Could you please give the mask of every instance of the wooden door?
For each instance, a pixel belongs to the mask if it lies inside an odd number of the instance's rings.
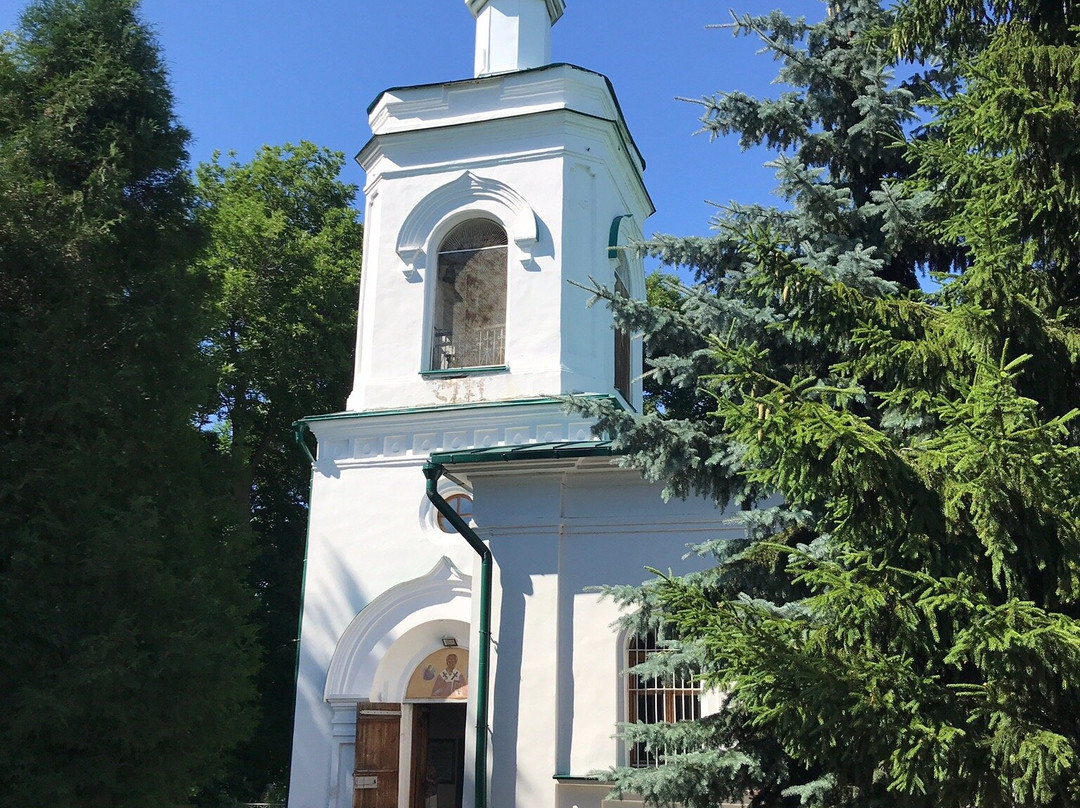
[[[357,711],[353,804],[353,808],[398,808],[398,780],[401,715],[401,705],[389,703],[359,703]]]
[[[415,704],[413,708],[412,754],[411,793],[410,803],[413,808],[424,808],[428,794],[429,784],[427,765],[428,728],[430,717],[430,708],[426,705]]]

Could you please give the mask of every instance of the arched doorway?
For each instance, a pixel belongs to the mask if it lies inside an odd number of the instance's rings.
[[[466,728],[466,704],[468,693],[468,650],[451,645],[431,654],[417,666],[409,680],[405,701],[411,707],[412,727],[410,808],[463,808],[463,795]]]
[[[457,740],[466,734],[462,707],[467,703],[467,690],[460,691],[455,699],[433,698],[431,679],[425,692],[408,696],[409,685],[414,675],[437,663],[436,674],[443,672],[450,643],[458,647],[456,668],[468,677],[468,643],[471,631],[471,578],[463,574],[445,557],[426,575],[399,585],[383,593],[358,614],[338,642],[327,677],[323,696],[332,709],[336,749],[331,762],[328,791],[336,796],[328,803],[335,808],[412,808],[425,802],[423,783],[427,763],[417,775],[413,749],[427,751],[427,743],[412,744],[417,716],[426,712],[428,726],[435,725],[434,741]],[[445,787],[441,804],[460,805],[462,787],[461,766],[455,771],[454,802],[447,802]],[[471,800],[472,778],[464,780],[464,800]],[[445,756],[448,744],[437,745],[433,753]],[[460,725],[462,730],[444,734],[447,724]]]

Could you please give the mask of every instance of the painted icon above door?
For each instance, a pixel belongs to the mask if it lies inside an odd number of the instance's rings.
[[[442,649],[431,654],[421,662],[411,676],[406,692],[406,699],[432,701],[466,700],[468,687],[467,676],[469,660],[469,651],[459,647]]]

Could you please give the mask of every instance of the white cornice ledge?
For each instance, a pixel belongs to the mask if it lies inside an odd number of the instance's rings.
[[[319,444],[317,468],[324,474],[336,475],[341,469],[364,465],[392,463],[420,463],[436,452],[445,451],[568,441],[592,441],[592,421],[562,412],[562,405],[554,405],[497,411],[479,410],[469,413],[464,411],[393,416],[388,419],[344,419],[338,422],[321,422],[310,424]]]
[[[562,17],[565,11],[565,0],[545,0],[551,21],[552,26]],[[477,17],[489,3],[491,0],[464,0],[467,6],[474,17]]]
[[[514,118],[556,109],[568,109],[615,122],[620,117],[617,105],[606,80],[602,75],[566,64],[555,64],[524,71],[507,73],[475,79],[421,86],[393,88],[382,93],[372,106],[369,115],[369,123],[375,136],[468,124],[481,124],[505,118]]]

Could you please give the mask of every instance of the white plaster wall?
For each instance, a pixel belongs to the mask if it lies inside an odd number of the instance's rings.
[[[448,542],[445,535],[423,527],[420,514],[425,499],[421,457],[372,468],[335,468],[329,473],[316,474],[313,490],[301,638],[290,799],[291,808],[325,808],[332,803],[328,792],[332,768],[336,768],[335,709],[324,699],[327,671],[340,638],[359,612],[387,588],[425,575],[445,555],[466,574],[472,574],[474,557],[464,542]],[[469,611],[449,616],[446,609],[433,608],[403,620],[403,628],[421,621],[455,616],[469,620]],[[376,692],[354,694],[374,700],[384,696],[376,680]],[[376,651],[384,655],[395,638],[391,634]]]
[[[474,70],[475,76],[536,67],[550,63],[552,18],[544,0],[490,0],[477,15],[477,31]]]
[[[587,439],[590,425],[578,417],[565,414],[558,402],[502,406],[480,406],[367,417],[341,417],[312,423],[320,447],[313,479],[294,735],[290,808],[334,808],[350,804],[341,789],[342,744],[351,744],[356,700],[397,700],[401,695],[401,672],[437,640],[442,620],[475,625],[471,603],[432,602],[396,604],[382,623],[388,627],[367,658],[356,661],[350,678],[328,694],[327,673],[344,637],[363,610],[395,587],[429,575],[444,556],[465,576],[474,575],[476,555],[460,536],[439,531],[426,492],[422,467],[431,452],[473,446]],[[422,636],[419,644],[395,643],[406,636]],[[439,487],[446,496],[456,485],[445,479]],[[472,647],[474,638],[461,637],[462,646]],[[423,625],[425,634],[409,633]]]
[[[588,423],[562,412],[557,401],[494,409],[471,407],[482,402],[524,400],[573,392],[611,394],[613,378],[611,315],[602,304],[586,310],[587,293],[568,282],[612,284],[607,238],[612,218],[631,213],[639,227],[653,210],[640,178],[642,167],[605,80],[586,71],[559,66],[537,71],[386,93],[369,117],[376,136],[359,157],[368,175],[364,257],[354,390],[347,406],[354,413],[397,412],[366,418],[337,417],[311,424],[320,444],[312,495],[289,808],[334,808],[351,804],[350,771],[356,699],[396,698],[395,676],[431,642],[440,620],[465,620],[460,603],[445,611],[431,605],[406,615],[327,701],[327,670],[356,616],[388,589],[424,576],[445,555],[466,575],[474,574],[475,556],[462,539],[440,533],[428,517],[421,466],[432,451],[589,438]],[[536,473],[506,467],[507,477],[478,476],[477,521],[491,540],[498,568],[494,592],[496,643],[491,737],[492,805],[556,804],[555,772],[578,773],[614,763],[619,662],[612,649],[614,608],[584,590],[588,584],[641,581],[640,568],[660,550],[677,558],[685,537],[669,527],[684,511],[654,511],[660,500],[630,472],[552,474],[557,462]],[[466,172],[511,190],[535,217],[535,241],[521,237],[519,220],[506,220],[510,240],[506,371],[460,378],[424,378],[433,277],[430,259],[445,232],[473,210],[498,219],[506,211],[495,203],[447,204],[433,224],[421,251],[403,258],[398,239],[411,211]],[[475,751],[468,733],[466,769]],[[466,778],[465,801],[471,802],[471,782]]]
[[[685,571],[703,566],[703,561],[682,559],[688,544],[720,535],[741,535],[709,502],[698,501],[663,503],[658,486],[644,483],[636,472],[616,469],[581,471],[554,460],[517,474],[510,463],[499,469],[476,471],[462,465],[474,487],[476,516],[495,558],[493,631],[495,639],[492,710],[492,805],[560,805],[571,791],[581,805],[600,805],[607,789],[555,782],[554,774],[581,776],[622,762],[622,750],[614,737],[623,707],[622,651],[616,627],[617,607],[590,589],[601,584],[637,584],[647,579],[646,565]]]
[[[388,235],[381,239],[374,233],[367,242],[375,257],[367,266],[375,276],[375,302],[365,306],[365,353],[357,373],[355,391],[349,402],[350,409],[365,410],[559,394],[562,387],[558,362],[559,330],[559,283],[555,243],[561,221],[557,211],[544,204],[552,192],[543,188],[535,176],[560,172],[556,161],[550,160],[531,165],[473,168],[484,177],[501,180],[532,202],[541,229],[530,267],[524,267],[510,227],[507,317],[506,373],[476,375],[466,379],[422,379],[419,373],[427,367],[429,345],[428,314],[433,304],[434,258],[420,271],[411,275],[395,250],[396,235],[417,200],[462,175],[460,169],[436,174],[419,181],[413,178],[384,181],[374,205],[381,209],[376,220]],[[433,251],[451,227],[466,216],[467,204],[463,201],[464,210],[451,211],[432,235]]]
[[[622,711],[622,651],[613,622],[619,611],[589,588],[599,585],[643,582],[647,565],[686,570],[702,562],[681,560],[687,544],[738,531],[706,501],[662,503],[658,487],[643,482],[635,471],[618,469],[593,460],[457,467],[473,487],[477,530],[490,543],[495,561],[490,748],[492,804],[554,804],[571,785],[555,783],[554,774],[580,776],[621,762],[622,749],[613,736]],[[443,412],[344,418],[317,424],[321,451],[314,484],[289,808],[338,808],[349,804],[342,766],[349,765],[357,699],[398,701],[408,669],[434,648],[447,625],[477,624],[477,600],[384,607],[387,629],[368,656],[351,664],[352,676],[327,687],[327,671],[365,608],[396,587],[430,575],[445,556],[467,577],[476,571],[476,556],[459,536],[438,532],[424,494],[423,461],[450,438],[472,446],[482,432],[511,444],[536,440],[536,426],[556,419],[557,404],[543,406],[465,409],[451,419]],[[468,734],[466,791],[471,791],[472,734]],[[364,446],[382,446],[373,457],[364,456]],[[475,628],[462,645],[476,648]],[[585,786],[582,797],[603,792]],[[441,418],[444,432],[431,431]]]
[[[611,154],[599,159],[583,145],[563,161],[565,195],[563,199],[564,241],[569,259],[563,262],[559,329],[565,336],[562,345],[562,361],[565,367],[588,369],[590,383],[602,386],[596,389],[609,392],[613,390],[614,368],[614,332],[611,312],[605,304],[598,302],[589,308],[590,293],[585,290],[597,284],[614,289],[614,264],[608,257],[610,227],[615,217],[635,213],[630,195],[615,181],[608,168]],[[640,339],[633,339],[632,374],[632,395],[628,402],[637,412],[641,412],[642,386],[639,377],[642,364]],[[644,299],[644,274],[630,290],[632,296]],[[638,229],[644,223],[644,214],[635,217]]]

